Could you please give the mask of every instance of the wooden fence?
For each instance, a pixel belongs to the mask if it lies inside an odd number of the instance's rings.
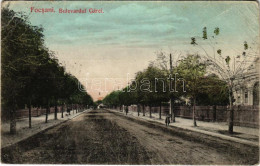
[[[259,106],[234,106],[234,125],[239,126],[241,126],[259,128]],[[228,108],[225,106],[196,106],[196,120],[207,121],[226,122],[228,121],[229,113]],[[192,107],[190,106],[175,106],[174,109],[177,117],[186,118],[192,119]],[[169,113],[169,106],[162,106],[162,115],[165,115]],[[160,107],[151,107],[151,110],[152,114],[159,114]],[[131,111],[137,112],[137,105],[131,105],[133,106],[128,106],[128,110]],[[147,105],[145,108],[145,113],[149,115],[149,108]],[[143,112],[143,108],[141,105],[140,108],[141,113]],[[119,110],[119,107],[116,108]]]

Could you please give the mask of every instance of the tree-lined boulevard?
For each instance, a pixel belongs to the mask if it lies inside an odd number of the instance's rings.
[[[173,51],[166,53],[162,50],[156,52],[155,59],[142,69],[137,71],[134,78],[119,88],[108,93],[102,100],[94,101],[88,90],[75,75],[71,74],[67,66],[59,61],[59,56],[46,46],[46,38],[43,27],[32,25],[28,16],[22,12],[16,12],[7,5],[1,9],[1,64],[1,119],[2,127],[9,123],[10,131],[2,130],[1,135],[5,140],[12,137],[17,137],[17,139],[1,149],[1,159],[3,163],[22,164],[157,164],[195,164],[199,165],[220,164],[254,164],[259,163],[259,146],[255,145],[259,136],[243,133],[245,137],[239,137],[239,133],[233,130],[235,123],[234,118],[238,113],[243,105],[236,105],[235,94],[245,87],[244,82],[240,81],[248,70],[259,60],[257,48],[254,41],[245,41],[240,44],[237,52],[232,54],[220,45],[222,29],[218,27],[212,28],[202,27],[200,32],[189,38],[188,45],[197,50],[182,51]],[[218,125],[218,122],[226,123],[225,128],[214,128],[212,132],[204,126],[204,132],[197,131],[202,128],[199,120],[198,111],[198,106],[213,110],[213,120],[208,118],[208,124]],[[174,125],[180,123],[177,119],[181,117],[176,111],[177,106],[189,107],[189,113],[182,117],[193,120],[187,120],[189,127]],[[255,103],[252,108],[259,108],[259,81],[255,96]],[[255,112],[242,114],[250,120],[254,119]],[[136,108],[137,116],[129,116],[129,108]],[[217,105],[223,108],[221,116],[216,114]],[[155,107],[159,108],[157,120],[152,109]],[[37,110],[38,123],[32,123],[37,119],[33,115]],[[254,120],[250,125],[257,123],[256,127],[259,127],[259,120]],[[161,123],[165,120],[168,124],[170,118],[171,123],[167,125]],[[18,126],[28,121],[27,125],[22,127]],[[20,134],[27,131],[32,134]],[[222,121],[217,121],[217,115]],[[108,66],[101,70],[106,71]],[[236,125],[241,125],[238,120]],[[117,61],[112,65],[118,65]],[[209,118],[209,110],[206,111]],[[136,66],[125,66],[131,68]],[[163,110],[163,106],[168,108]]]
[[[2,161],[6,163],[28,163],[33,164],[37,163],[48,164],[186,164],[237,164],[254,164],[258,162],[258,148],[205,135],[194,132],[187,131],[176,128],[171,128],[158,124],[138,119],[130,118],[116,112],[102,109],[96,110],[88,111],[71,120],[32,137],[12,146],[2,149]]]
[[[48,115],[50,111],[50,107],[55,107],[55,119],[57,119],[58,106],[62,106],[62,116],[59,118],[63,118],[63,112],[74,109],[77,111],[88,106],[93,105],[93,100],[91,96],[84,91],[79,91],[78,86],[83,87],[76,77],[67,72],[64,65],[63,67],[55,55],[55,53],[46,48],[44,41],[43,28],[31,25],[27,16],[22,13],[15,12],[7,7],[3,7],[1,12],[2,16],[1,20],[2,26],[2,43],[1,47],[2,61],[1,69],[2,74],[1,79],[2,100],[1,104],[2,108],[1,116],[3,121],[10,120],[10,133],[15,134],[16,132],[16,110],[26,107],[28,108],[29,116],[29,128],[31,128],[31,119],[32,121],[31,111],[32,107],[45,108],[46,110],[46,116],[45,123],[48,123]]]

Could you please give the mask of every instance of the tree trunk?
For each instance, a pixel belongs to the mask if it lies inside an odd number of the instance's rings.
[[[193,105],[193,123],[195,128],[197,126],[196,119],[196,107],[195,109],[196,105],[196,98],[194,98]]]
[[[62,110],[61,118],[64,118],[64,113],[63,115],[64,109],[64,105],[62,103],[62,105],[61,112]]]
[[[28,106],[29,108],[29,128],[31,128],[32,127],[31,122],[31,101],[30,101]]]
[[[50,108],[49,103],[46,109],[46,114],[45,123],[49,122],[48,121],[48,114],[50,110]]]
[[[11,134],[15,134],[16,132],[16,110],[17,109],[13,108],[12,109],[10,112],[10,132]]]
[[[143,104],[143,116],[145,116],[145,106]]]
[[[161,119],[161,112],[162,108],[161,110],[162,106],[162,103],[160,101],[160,108],[159,115],[159,119]]]
[[[151,106],[149,106],[149,110],[150,118],[152,118],[151,111]]]
[[[233,90],[232,92],[232,87],[230,87],[229,90],[229,129],[228,130],[230,134],[233,134],[233,127],[234,113],[233,107],[232,96]]]
[[[232,134],[233,134],[233,126],[234,112],[233,108],[234,107],[230,108],[229,113],[229,133]]]
[[[140,114],[140,105],[138,103],[137,107],[138,117]]]
[[[174,101],[172,97],[170,100],[170,110],[171,118],[171,122],[175,122],[175,118],[174,107],[173,108],[174,104]]]
[[[58,108],[57,110],[57,102],[55,100],[55,120],[59,119],[57,117]]]

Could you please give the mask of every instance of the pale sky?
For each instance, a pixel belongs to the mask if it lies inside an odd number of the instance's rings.
[[[147,67],[150,61],[156,58],[155,52],[161,49],[166,52],[178,51],[182,52],[193,51],[194,49],[190,44],[190,38],[194,36],[201,36],[202,28],[206,26],[209,31],[213,31],[215,27],[220,27],[219,43],[226,48],[226,52],[232,54],[233,49],[240,49],[244,41],[251,41],[259,36],[259,11],[257,2],[211,2],[207,1],[203,2],[183,2],[179,1],[173,2],[120,2],[116,1],[112,2],[66,1],[51,2],[43,1],[39,2],[33,1],[31,2],[10,2],[10,8],[16,11],[22,11],[28,13],[30,20],[33,25],[40,25],[44,28],[45,40],[46,45],[50,50],[55,51],[58,58],[62,64],[65,64],[67,71],[78,77],[79,80],[85,85],[87,77],[89,83],[94,78],[99,78],[103,82],[101,90],[93,90],[88,93],[95,99],[104,96],[111,91],[111,85],[107,85],[108,91],[104,93],[104,79],[107,78],[119,78],[125,81],[122,85],[126,86],[127,73],[134,77],[135,73]],[[62,14],[58,13],[59,8],[68,9],[90,8],[103,9],[103,13],[92,14],[88,13],[84,14]],[[30,7],[41,8],[49,8],[54,7],[56,13],[30,13]],[[90,84],[86,88],[91,89]]]

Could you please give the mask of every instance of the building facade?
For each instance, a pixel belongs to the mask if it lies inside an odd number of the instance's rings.
[[[234,81],[235,86],[235,90],[234,95],[235,100],[234,104],[236,105],[240,105],[257,106],[259,105],[259,62],[259,58],[257,58],[248,69],[246,73]]]

